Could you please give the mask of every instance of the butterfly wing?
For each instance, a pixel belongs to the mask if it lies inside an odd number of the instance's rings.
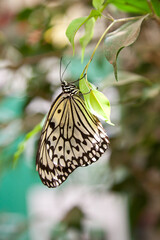
[[[41,135],[37,157],[36,163],[38,172],[43,183],[49,187],[56,187],[66,180],[70,173],[72,173],[77,167],[82,166],[86,166],[98,160],[99,158],[104,152],[108,147],[109,141],[107,135],[98,119],[92,114],[88,111],[83,100],[80,96],[76,94],[72,96],[66,93],[62,93],[55,101],[51,107],[43,130]]]

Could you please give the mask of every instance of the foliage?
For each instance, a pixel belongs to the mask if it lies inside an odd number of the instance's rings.
[[[118,55],[123,48],[128,46],[134,43],[138,37],[143,20],[148,17],[151,10],[154,11],[157,2],[153,1],[150,3],[151,5],[146,4],[146,1],[141,2],[141,4],[137,1],[133,3],[132,1],[126,2],[129,7],[126,7],[125,1],[106,1],[106,2],[98,0],[96,1],[93,0],[92,4],[95,9],[92,9],[88,17],[81,17],[73,20],[69,25],[66,31],[66,35],[72,45],[74,55],[75,51],[74,39],[77,32],[84,24],[85,28],[85,32],[84,36],[79,39],[80,43],[82,47],[82,61],[84,57],[85,49],[91,40],[93,36],[93,31],[95,24],[95,22],[99,19],[97,18],[106,17],[111,23],[104,32],[98,42],[87,65],[86,66],[81,76],[86,72],[85,76],[79,85],[81,91],[84,96],[85,101],[88,108],[92,112],[97,116],[105,120],[110,124],[110,104],[108,100],[97,90],[92,88],[90,84],[87,79],[87,71],[90,63],[99,45],[105,37],[104,46],[105,44],[105,54],[106,58],[113,66],[116,80],[118,80],[117,71],[117,63],[116,65]],[[135,17],[118,19],[114,19],[108,12],[106,16],[102,12],[107,8],[109,4],[113,4],[118,7],[126,11],[144,14],[148,13],[147,15],[140,17]],[[122,22],[128,22],[117,28],[117,30],[107,34],[110,29],[116,24]],[[28,17],[31,13],[31,11],[27,9],[23,13],[19,14],[18,19],[22,19],[27,16]],[[155,18],[159,17],[158,16],[157,12],[153,12],[150,16]],[[89,91],[88,95],[84,95]],[[101,106],[101,108],[98,107]],[[19,154],[16,155],[19,156]]]
[[[105,42],[105,55],[107,60],[113,65],[116,79],[117,79],[117,68],[116,63],[117,57],[122,48],[131,44],[137,39],[140,29],[142,21],[149,15],[143,17],[135,18],[115,19],[108,14],[106,17],[112,22],[102,35],[91,57],[89,62],[86,66],[81,76],[83,76],[84,72],[86,71],[85,79],[81,81],[79,85],[81,91],[84,95],[84,97],[87,106],[90,110],[92,112],[99,117],[105,120],[110,124],[110,104],[108,100],[97,90],[92,88],[91,84],[88,83],[87,77],[87,73],[88,67],[94,55],[97,48],[109,30],[115,23],[120,22],[127,21],[127,23],[123,25],[115,31],[107,35]],[[84,52],[86,47],[92,39],[93,35],[93,30],[95,23],[99,17],[103,16],[102,12],[103,12],[107,5],[105,1],[93,1],[93,7],[96,8],[91,11],[88,17],[81,17],[72,21],[66,30],[66,34],[73,47],[73,54],[75,50],[74,44],[74,40],[76,33],[81,26],[85,24],[85,32],[84,36],[80,39],[80,43],[82,47],[82,61],[84,57]],[[17,17],[19,21],[27,19],[32,13],[32,9],[26,9],[20,13]],[[32,135],[27,135],[23,143],[20,145],[18,150],[15,154],[15,158],[16,160],[23,151],[25,143]],[[40,7],[36,7],[34,12],[38,11],[40,12],[42,11]],[[111,0],[110,4],[111,3],[116,5],[118,3]],[[35,128],[40,130],[39,123]],[[85,95],[85,93],[90,91],[91,92]],[[46,24],[47,22],[47,26],[49,22],[47,19]],[[137,13],[138,11],[138,5],[137,7]]]
[[[111,155],[109,165],[100,172],[100,182],[108,191],[108,177],[105,183],[106,177],[110,171],[110,191],[126,194],[129,199],[128,213],[130,220],[132,239],[147,239],[148,228],[152,236],[159,239],[159,221],[160,217],[159,202],[160,197],[159,186],[160,167],[159,100],[160,86],[159,79],[160,73],[159,42],[160,4],[158,0],[143,1],[121,0],[94,0],[90,3],[84,3],[88,12],[88,16],[80,16],[76,19],[70,18],[67,26],[65,16],[69,16],[70,1],[66,1],[62,7],[60,2],[55,8],[47,4],[40,4],[30,7],[25,7],[13,14],[8,13],[0,19],[0,55],[1,59],[0,66],[0,110],[0,126],[4,129],[0,130],[0,168],[1,174],[11,167],[15,159],[21,158],[22,153],[30,159],[34,166],[35,156],[35,145],[37,145],[37,135],[42,127],[41,121],[48,108],[40,110],[47,101],[35,106],[36,101],[44,99],[49,100],[59,87],[60,83],[56,74],[59,70],[59,59],[62,55],[66,55],[66,60],[72,46],[74,54],[78,52],[80,44],[82,65],[77,56],[69,57],[72,61],[68,69],[71,75],[80,78],[79,87],[84,97],[87,107],[96,115],[110,124],[115,123],[115,127],[107,125],[107,130],[109,134]],[[66,35],[71,45],[67,45],[66,40],[60,42],[63,38],[56,28],[60,18],[64,23],[62,31]],[[110,96],[106,97],[95,86],[99,85],[99,89],[106,90],[110,93],[114,89],[119,97]],[[112,115],[120,111],[120,116],[114,119]],[[126,173],[120,178],[116,177],[121,171]],[[106,26],[98,31],[96,25]],[[92,53],[86,53],[88,48],[92,49]],[[109,67],[114,67],[114,76]],[[110,120],[110,106],[113,106]],[[55,38],[60,34],[58,42]],[[97,179],[95,173],[94,180]]]

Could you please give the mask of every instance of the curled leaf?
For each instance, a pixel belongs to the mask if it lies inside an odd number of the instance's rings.
[[[101,119],[106,121],[108,124],[113,125],[110,120],[110,103],[106,96],[101,92],[97,90],[95,86],[87,81],[87,79],[84,79],[79,82],[79,84],[80,90],[83,95],[85,102],[86,105],[89,111],[96,116]]]
[[[116,80],[118,80],[117,75],[117,68],[116,64],[117,58],[119,53],[123,48],[128,46],[135,42],[139,34],[141,25],[143,21],[148,15],[145,15],[137,20],[133,20],[128,22],[124,24],[115,31],[110,33],[107,35],[104,43],[105,47],[105,56],[108,61],[113,65],[114,69],[115,76]]]

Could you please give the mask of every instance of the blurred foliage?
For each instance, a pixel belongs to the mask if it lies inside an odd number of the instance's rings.
[[[53,228],[51,236],[51,240],[60,240],[79,239],[85,239],[85,233],[87,228],[88,238],[86,239],[91,240],[104,240],[106,239],[105,232],[101,229],[97,227],[88,229],[86,225],[85,227],[83,222],[86,217],[82,209],[78,206],[73,206],[73,208],[69,210],[61,221]]]
[[[90,82],[112,94],[112,89],[116,90],[119,99],[114,99],[114,95],[108,97],[111,102],[111,107],[117,107],[121,114],[115,121],[116,127],[108,126],[106,127],[109,134],[111,155],[109,164],[100,173],[100,178],[96,172],[94,178],[103,185],[106,190],[128,195],[128,213],[132,239],[141,240],[158,240],[160,236],[159,226],[160,222],[160,138],[160,93],[160,46],[159,42],[160,36],[159,26],[160,22],[160,6],[158,0],[144,1],[125,1],[121,0],[99,1],[95,0],[93,6],[91,1],[74,2],[70,1],[46,1],[42,4],[22,5],[16,8],[12,6],[0,4],[0,139],[0,170],[1,212],[10,211],[26,214],[26,204],[24,197],[30,186],[39,181],[35,171],[35,158],[38,136],[34,134],[40,130],[34,127],[40,123],[49,108],[52,94],[56,94],[60,87],[59,74],[59,58],[64,55],[64,66],[70,58],[72,61],[65,76],[69,80],[77,80],[89,60],[90,52],[84,55],[84,63],[80,64],[80,52],[79,39],[85,35],[84,31],[81,36],[75,37],[74,42],[77,55],[72,58],[72,52],[65,33],[67,27],[75,18],[84,16],[86,20],[94,6],[96,11],[94,17],[98,16],[99,11],[104,14],[110,13],[115,19],[135,16],[139,14],[151,14],[149,19],[142,24],[140,36],[134,44],[121,52],[118,64],[124,70],[118,73],[119,81],[114,81],[111,65],[106,62],[103,49],[99,45],[99,50],[94,57],[87,74]],[[89,30],[89,39],[84,37],[81,41],[82,48],[89,44],[92,53],[97,41],[110,23],[102,16],[99,20],[100,25],[93,24],[95,34]],[[64,222],[69,219],[68,226],[72,225],[72,208],[64,217],[57,228],[53,230],[52,235],[57,234],[57,239],[65,239],[66,229]],[[28,226],[25,220],[18,220],[17,227],[14,233],[15,239],[20,239],[20,235],[26,232]],[[12,169],[13,157],[20,142],[20,153],[25,149],[14,171]],[[102,229],[90,229],[91,239],[105,239]],[[76,218],[79,229],[83,228],[81,222],[86,213],[77,207]],[[0,224],[4,227],[4,216],[0,212]],[[121,177],[117,177],[121,172],[125,173]],[[78,213],[82,213],[80,221]],[[18,199],[24,202],[19,204]],[[6,225],[11,225],[6,220]],[[5,237],[3,232],[4,239],[11,239]],[[111,181],[107,179],[108,174]],[[23,239],[28,239],[25,235]],[[115,130],[118,125],[118,131]],[[11,204],[9,199],[13,200]],[[30,141],[26,142],[29,137]]]
[[[22,217],[17,214],[10,214],[4,213],[0,215],[0,226],[2,226],[4,227],[0,229],[1,239],[26,239],[28,238],[28,234],[27,232],[28,228],[28,224],[26,220]],[[9,226],[10,228],[7,227]]]

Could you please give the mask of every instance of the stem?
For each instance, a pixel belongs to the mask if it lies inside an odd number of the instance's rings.
[[[152,2],[149,0],[147,0],[148,5],[152,13],[153,17],[157,22],[160,26],[160,19],[156,14],[152,5]]]
[[[150,0],[147,0],[148,5],[153,15],[155,14],[152,4]]]
[[[129,21],[136,20],[142,17],[143,16],[135,16],[137,17],[124,18],[119,19],[115,19],[116,24],[118,22],[122,22]]]
[[[104,15],[103,13],[101,13],[103,17],[107,19],[108,20],[113,22],[115,20],[108,12],[107,15]]]
[[[97,44],[91,56],[89,61],[85,67],[82,74],[83,76],[85,71],[87,76],[87,74],[88,68],[90,63],[92,60],[95,53],[97,49],[104,37],[112,26],[114,25],[116,21],[113,21],[107,28],[102,35]]]

